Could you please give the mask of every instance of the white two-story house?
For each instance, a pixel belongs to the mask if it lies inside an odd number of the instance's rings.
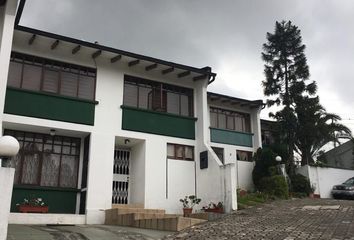
[[[222,201],[227,211],[235,210],[237,206],[236,191],[239,175],[237,171],[237,160],[251,160],[252,152],[261,146],[259,114],[262,106],[262,101],[251,101],[207,92],[208,85],[215,80],[216,75],[210,67],[197,68],[154,58],[19,25],[13,19],[9,19],[2,31],[0,87],[1,134],[14,136],[20,143],[20,152],[11,162],[11,166],[16,169],[12,197],[10,223],[34,223],[39,219],[31,218],[31,214],[18,213],[16,204],[31,196],[41,197],[49,207],[49,212],[44,218],[49,223],[59,217],[65,218],[61,222],[97,224],[104,222],[105,210],[116,204],[139,204],[147,208],[165,209],[169,213],[180,213],[182,209],[179,199],[193,194],[203,199],[202,204]]]

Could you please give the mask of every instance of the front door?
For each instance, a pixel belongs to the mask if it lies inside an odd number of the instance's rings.
[[[128,204],[129,186],[129,176],[130,158],[131,152],[128,150],[120,149],[116,149],[114,153],[113,179],[112,190],[112,204]]]

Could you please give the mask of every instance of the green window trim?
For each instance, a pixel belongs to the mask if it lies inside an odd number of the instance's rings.
[[[7,86],[7,90],[13,90],[23,92],[25,92],[38,95],[47,96],[53,97],[61,99],[65,99],[74,101],[79,102],[88,103],[98,105],[99,103],[98,101],[94,101],[80,98],[78,98],[67,96],[57,94],[48,92],[28,90],[29,89],[24,89],[13,87]]]
[[[195,123],[197,120],[197,118],[177,115],[163,112],[159,112],[127,106],[122,105],[121,107],[123,111],[122,118],[122,129],[132,131],[155,134],[165,136],[175,137],[182,138],[191,139],[195,140]]]
[[[198,118],[186,116],[183,116],[171,113],[164,112],[160,112],[152,110],[139,108],[129,106],[121,105],[121,108],[124,109],[128,109],[135,110],[143,112],[147,112],[155,114],[158,114],[166,116],[172,116],[172,117],[185,119],[197,121],[198,119]]]
[[[81,192],[81,189],[71,188],[53,187],[48,187],[32,185],[25,185],[19,184],[21,185],[14,185],[13,188],[16,189],[28,189],[50,191],[58,191],[75,192]]]
[[[22,116],[66,122],[87,125],[94,125],[95,113],[95,106],[99,103],[96,101],[86,100],[53,94],[20,89],[18,88],[8,87],[6,93],[4,111],[4,113]]]
[[[211,142],[225,144],[238,146],[249,147],[253,148],[253,138],[254,134],[252,133],[248,133],[229,130],[214,128],[210,127],[210,134]]]
[[[217,128],[210,127],[208,128],[221,131],[230,132],[242,134],[254,136],[254,133],[243,132],[232,130]]]

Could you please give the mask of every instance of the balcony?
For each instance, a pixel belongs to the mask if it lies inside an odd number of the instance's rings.
[[[176,115],[162,112],[158,112],[144,109],[140,109],[132,107],[125,106],[121,106],[123,111],[122,120],[122,129],[140,132],[149,133],[167,136],[183,138],[190,139],[195,139],[195,124],[196,118]]]
[[[247,133],[234,131],[222,129],[210,128],[211,140],[211,142],[226,144],[241,146],[248,147],[253,147],[253,134],[251,133]]]
[[[6,93],[4,113],[19,115],[23,116],[40,118],[60,121],[90,125],[94,125],[95,106],[98,102],[57,95],[52,94],[8,87]]]

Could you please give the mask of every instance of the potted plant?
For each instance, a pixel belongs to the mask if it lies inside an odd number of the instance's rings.
[[[219,202],[216,204],[212,202],[207,205],[209,206],[205,206],[201,209],[204,210],[206,212],[223,213],[224,213],[224,207],[222,202]]]
[[[183,212],[185,217],[190,215],[192,213],[193,209],[193,207],[201,202],[201,199],[196,197],[195,195],[191,195],[189,196],[185,196],[184,199],[180,199],[180,203],[181,201],[183,205]]]
[[[29,199],[25,198],[24,199],[22,203],[16,204],[17,208],[18,206],[18,211],[22,213],[48,213],[49,208],[48,205],[46,205],[42,198],[30,197]]]
[[[314,196],[319,194],[314,194],[314,193],[316,189],[315,185],[312,184],[311,186],[311,190],[309,196],[310,198],[314,198],[316,197]]]

